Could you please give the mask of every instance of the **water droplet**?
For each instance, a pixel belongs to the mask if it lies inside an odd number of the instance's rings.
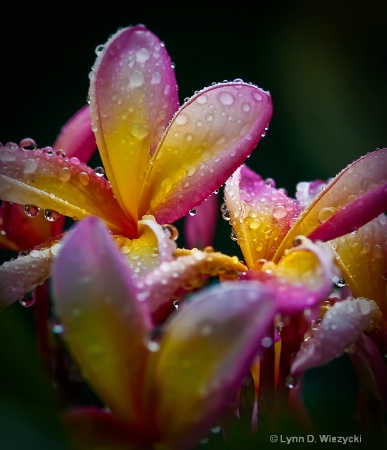
[[[219,101],[224,105],[229,106],[233,104],[234,103],[234,99],[233,95],[227,92],[221,92],[218,98],[219,98]]]
[[[293,389],[297,387],[297,384],[295,378],[291,375],[290,375],[286,377],[285,382],[286,387],[290,388],[288,389]]]
[[[32,290],[22,296],[19,300],[20,305],[27,308],[33,306],[34,302],[35,304],[36,295],[35,290]]]
[[[103,167],[101,166],[99,166],[94,169],[95,174],[99,177],[103,177],[105,175],[105,171]]]
[[[69,168],[67,167],[62,167],[59,172],[59,179],[62,181],[68,181],[71,177],[71,173]]]
[[[144,82],[145,78],[143,72],[142,72],[138,70],[135,70],[129,74],[129,81],[131,86],[136,87],[142,86]]]
[[[197,212],[197,209],[196,208],[192,208],[189,212],[190,217],[191,216],[195,216]]]
[[[95,49],[95,52],[97,56],[101,54],[104,49],[105,46],[102,44],[98,45]]]
[[[268,337],[264,337],[261,341],[262,346],[266,348],[270,347],[271,345],[272,347],[273,342],[272,338]]]
[[[82,171],[83,172],[80,172],[78,176],[79,180],[82,185],[87,186],[89,182],[89,175],[87,173]]]
[[[37,144],[33,139],[29,138],[25,138],[19,142],[19,147],[24,150],[36,150],[37,148]]]
[[[317,218],[320,223],[323,223],[330,219],[334,214],[335,212],[335,208],[331,207],[323,207],[318,213]]]
[[[345,287],[346,285],[346,283],[344,279],[342,278],[336,278],[333,280],[336,286],[340,288]]]
[[[287,211],[285,207],[280,205],[278,206],[276,206],[273,211],[273,217],[278,220],[285,218],[287,215]]]
[[[238,240],[238,238],[237,234],[233,228],[230,234],[230,236],[231,240],[236,241]]]
[[[50,324],[50,328],[53,334],[59,335],[63,334],[64,330],[64,325],[56,320],[52,320]]]
[[[65,152],[64,151],[59,149],[60,150],[55,151],[55,155],[60,157],[65,158],[66,156]]]
[[[179,234],[177,229],[174,225],[170,224],[166,224],[162,226],[162,227],[167,236],[170,240],[174,241],[178,238],[178,234]]]
[[[132,135],[138,139],[142,140],[146,137],[148,136],[149,130],[148,132],[148,128],[146,125],[137,123],[134,123],[131,127],[130,132]]]
[[[40,210],[40,209],[38,206],[26,204],[24,210],[25,214],[29,217],[35,217],[39,214]]]
[[[149,53],[148,49],[144,48],[141,48],[137,50],[136,54],[136,58],[139,62],[143,62],[147,61],[150,57],[150,53]]]
[[[28,159],[24,161],[23,175],[24,174],[31,174],[35,172],[37,168],[38,165],[36,160],[34,159]]]
[[[188,116],[185,114],[181,113],[176,116],[175,123],[179,125],[186,125],[188,122]]]
[[[49,221],[50,222],[54,222],[58,220],[60,218],[61,214],[54,210],[49,209],[45,209],[44,214],[45,219]]]

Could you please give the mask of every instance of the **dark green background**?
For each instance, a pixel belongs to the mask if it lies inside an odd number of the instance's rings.
[[[387,1],[375,0],[356,2],[347,0],[243,1],[183,2],[115,1],[79,2],[51,2],[43,6],[36,2],[2,2],[0,25],[1,64],[0,113],[0,142],[17,141],[25,137],[33,137],[41,147],[52,144],[63,125],[72,114],[86,103],[89,80],[88,75],[95,58],[94,47],[103,43],[120,27],[143,23],[163,41],[175,65],[181,100],[213,82],[241,78],[272,92],[274,115],[267,134],[246,164],[265,177],[272,177],[293,196],[297,181],[332,177],[346,165],[367,152],[387,145]],[[3,421],[3,437],[11,439],[20,424],[19,400],[34,404],[34,400],[42,399],[43,422],[48,421],[49,396],[37,380],[37,367],[34,357],[26,363],[25,354],[33,353],[32,336],[16,318],[13,327],[1,325],[3,346],[0,386],[0,418],[8,416],[9,422]],[[321,416],[336,418],[348,413],[348,388],[351,392],[356,384],[349,368],[347,382],[340,377],[342,387],[331,395],[336,377],[328,368],[310,376],[310,385],[316,394],[309,395],[309,406]],[[220,222],[215,242],[217,248],[237,252],[237,245],[228,239],[229,229],[226,223]],[[20,444],[20,448],[61,448],[39,442],[41,437]],[[14,420],[8,405],[9,393],[19,393]],[[1,313],[2,324],[8,323],[14,313]],[[344,404],[339,397],[345,387]],[[13,440],[12,450],[19,448]]]

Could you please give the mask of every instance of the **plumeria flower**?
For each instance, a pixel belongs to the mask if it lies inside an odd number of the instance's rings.
[[[321,180],[299,184],[296,199],[290,198],[283,189],[277,189],[272,179],[264,180],[245,165],[240,167],[225,184],[225,203],[222,207],[224,216],[232,224],[232,233],[240,246],[248,268],[245,279],[258,279],[277,291],[278,331],[280,335],[275,334],[273,340],[279,339],[274,350],[268,348],[260,368],[259,385],[265,396],[274,396],[271,366],[275,366],[277,371],[275,377],[278,395],[283,399],[283,386],[294,387],[300,374],[309,368],[324,364],[342,353],[363,331],[379,323],[380,310],[386,312],[386,260],[385,256],[386,242],[385,216],[383,212],[387,209],[387,149],[380,149],[366,155],[346,167],[335,177],[326,183]],[[339,303],[326,314],[319,334],[305,344],[291,365],[292,357],[299,350],[311,324],[320,317],[320,307],[332,294],[333,281],[343,278],[357,300]]]
[[[356,296],[361,292],[351,279],[349,268],[353,262],[344,262],[349,256],[352,238],[347,235],[354,232],[387,210],[387,149],[379,149],[362,157],[345,168],[325,186],[319,180],[310,184],[308,191],[318,191],[311,202],[302,203],[287,196],[284,190],[275,188],[273,180],[265,180],[245,166],[241,166],[225,184],[225,197],[227,213],[248,267],[266,272],[265,277],[271,279],[272,274],[276,275],[274,283],[282,283],[278,278],[278,274],[285,281],[293,280],[302,282],[312,296],[308,302],[308,295],[299,303],[290,297],[280,308],[289,312],[311,307],[330,291],[333,273],[323,268],[329,268],[330,252],[334,251],[336,263]],[[376,291],[385,293],[385,280],[378,279]],[[382,254],[381,244],[376,243],[373,248],[373,252]],[[338,245],[335,239],[346,236],[346,245]],[[322,245],[321,242],[331,242],[331,245]]]
[[[107,409],[92,407],[65,410],[62,417],[73,441],[82,448],[116,448],[161,448],[178,450],[190,448],[206,435],[235,404],[240,386],[274,316],[275,304],[271,291],[263,284],[255,281],[242,283],[230,282],[220,283],[193,294],[164,324],[158,336],[154,335],[150,311],[135,280],[136,276],[129,267],[104,223],[97,217],[89,217],[77,223],[65,237],[53,270],[53,297],[55,312],[64,328],[63,336],[73,357],[81,369],[83,375]]]
[[[117,243],[128,256],[128,264],[136,260],[135,267],[139,275],[151,271],[161,263],[163,250],[158,247],[162,224],[169,224],[182,217],[199,204],[224,182],[255,148],[271,118],[272,107],[270,94],[253,85],[237,80],[233,82],[215,84],[198,92],[179,108],[177,86],[171,61],[162,42],[141,24],[119,30],[105,45],[97,48],[98,55],[90,76],[91,80],[89,94],[92,127],[108,181],[100,171],[96,172],[76,159],[49,154],[41,150],[27,151],[17,146],[1,146],[0,151],[0,199],[53,211],[77,220],[93,215],[100,217],[117,237]],[[11,303],[46,279],[50,274],[50,268],[60,243],[51,243],[32,250],[29,255],[9,262],[0,267],[1,290],[0,297],[3,306]],[[202,264],[197,257],[196,268]],[[226,266],[231,261],[224,257]]]

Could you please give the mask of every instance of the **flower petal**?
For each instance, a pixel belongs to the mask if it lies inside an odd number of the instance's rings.
[[[136,224],[132,223],[124,216],[117,203],[106,179],[97,176],[94,170],[79,162],[78,158],[66,158],[40,150],[25,150],[17,145],[13,146],[0,147],[0,199],[24,205],[29,204],[36,205],[43,209],[49,209],[77,220],[90,215],[96,215],[100,217],[116,232],[125,232],[129,235],[136,235],[137,231]]]
[[[0,247],[4,247],[9,249],[18,251],[31,249],[41,244],[50,238],[61,233],[63,229],[64,220],[64,216],[60,215],[53,215],[48,213],[47,219],[44,211],[40,211],[36,216],[29,217],[25,211],[25,206],[7,202],[2,202],[0,206],[0,220],[2,232],[0,236]],[[2,245],[1,239],[5,237],[9,239],[8,245]]]
[[[299,214],[301,209],[296,202],[287,196],[283,189],[276,189],[273,180],[269,179],[265,181],[257,174],[244,165],[237,169],[225,184],[224,195],[230,218],[230,222],[237,235],[239,245],[249,268],[255,267],[260,259],[271,260],[277,248]]]
[[[303,235],[307,236],[322,223],[329,219],[336,212],[352,201],[365,193],[381,186],[385,184],[387,179],[387,148],[383,148],[367,154],[349,165],[344,169],[334,178],[329,183],[303,211],[276,252],[274,259],[276,261],[280,258],[285,248],[289,247],[294,239],[298,235]]]
[[[349,289],[355,297],[363,297],[372,299],[377,303],[384,316],[387,320],[387,217],[383,214],[378,217],[359,229],[354,233],[350,233],[332,241],[332,245],[337,254],[337,261],[342,271],[343,277]]]
[[[213,241],[219,213],[219,200],[217,195],[213,194],[208,197],[208,198],[195,208],[193,215],[191,213],[184,218],[184,236],[187,248],[197,248],[202,249],[213,244]]]
[[[225,181],[244,161],[256,146],[268,126],[272,113],[272,106],[270,94],[253,85],[240,82],[231,82],[218,84],[200,91],[182,106],[174,117],[160,145],[155,153],[141,204],[143,214],[148,213],[153,214],[160,223],[172,222],[184,216],[192,208],[197,206]]]
[[[320,302],[328,296],[331,291],[333,277],[340,274],[334,262],[334,253],[328,244],[314,243],[301,235],[297,240],[298,244],[285,252],[278,265],[271,261],[263,262],[259,270],[249,270],[243,279],[256,279],[263,282],[276,292],[276,299],[278,310],[283,314],[293,314],[309,309],[312,315],[318,313]]]
[[[67,157],[78,157],[80,161],[87,162],[95,151],[97,150],[97,146],[94,133],[91,128],[91,122],[90,109],[88,105],[85,105],[73,115],[63,127],[54,144],[53,148],[56,150],[63,150]]]
[[[144,279],[140,280],[137,285],[141,293],[141,298],[146,300],[150,311],[153,316],[155,322],[159,322],[165,319],[166,312],[170,310],[173,301],[178,299],[188,291],[196,289],[202,286],[206,281],[208,277],[225,276],[227,275],[228,279],[236,278],[239,273],[246,270],[246,266],[240,262],[236,256],[230,257],[219,252],[207,251],[178,249],[175,254],[176,258],[169,262],[164,262],[147,275]]]
[[[120,205],[136,222],[141,216],[138,212],[141,190],[152,153],[178,106],[178,96],[175,76],[171,61],[161,41],[141,24],[118,31],[111,37],[99,55],[94,65],[89,95],[93,125],[99,150],[109,179]]]
[[[49,248],[48,244],[40,249],[34,249],[26,255],[22,255],[13,260],[4,262],[0,267],[0,309],[1,309],[19,300],[26,294],[42,284],[51,274],[52,265],[60,245],[56,240]]]
[[[139,384],[142,378],[147,356],[147,350],[143,341],[150,327],[145,304],[141,304],[136,297],[136,289],[130,272],[114,241],[102,221],[96,217],[90,217],[76,224],[64,240],[53,271],[53,292],[55,311],[64,326],[64,336],[85,377],[96,392],[115,414],[131,423],[141,422],[139,406],[141,386]]]
[[[387,183],[377,187],[356,198],[351,202],[339,209],[332,217],[312,231],[308,237],[313,240],[320,240],[325,242],[355,231],[362,226],[387,210]]]
[[[225,282],[194,294],[191,301],[180,309],[166,326],[165,333],[160,343],[160,350],[154,354],[154,359],[148,367],[147,378],[153,389],[149,391],[148,404],[150,417],[155,415],[163,442],[168,442],[174,449],[186,448],[198,441],[231,405],[235,401],[242,379],[247,373],[268,327],[273,322],[275,305],[268,288],[257,282],[247,282],[243,283]]]
[[[310,340],[303,343],[299,351],[291,364],[291,374],[296,377],[309,369],[323,365],[342,355],[348,347],[358,339],[361,333],[378,319],[380,313],[375,302],[362,298],[337,301],[326,313],[318,329]]]

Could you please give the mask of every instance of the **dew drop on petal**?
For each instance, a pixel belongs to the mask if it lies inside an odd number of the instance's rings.
[[[179,125],[186,125],[188,122],[188,116],[186,114],[180,113],[180,114],[176,116],[175,123]]]
[[[31,174],[35,172],[37,168],[38,165],[36,160],[34,159],[28,159],[24,161],[23,175],[24,174]]]
[[[35,217],[39,214],[40,210],[41,209],[37,206],[33,205],[26,204],[28,205],[25,205],[24,210],[25,214],[29,217]]]
[[[236,241],[238,240],[238,238],[237,234],[233,228],[230,234],[230,236],[231,240]]]
[[[94,169],[95,174],[99,177],[103,177],[105,175],[105,171],[103,167],[101,166],[99,166]]]
[[[134,123],[131,127],[130,132],[133,137],[137,137],[136,138],[141,140],[148,136],[149,130],[148,132],[148,127],[145,125],[137,123]]]
[[[145,78],[143,72],[142,72],[138,70],[135,70],[129,74],[129,81],[131,86],[134,87],[138,87],[143,85]]]
[[[35,290],[31,290],[22,296],[19,300],[20,305],[27,308],[33,306],[34,302],[35,304],[36,295]]]
[[[278,220],[281,219],[285,218],[287,215],[287,211],[285,207],[280,205],[275,207],[273,213],[273,217]]]
[[[19,147],[24,150],[36,150],[37,148],[37,144],[33,139],[29,138],[25,138],[19,142]]]
[[[318,213],[317,218],[320,223],[323,223],[330,219],[334,214],[335,212],[335,208],[331,207],[324,207],[323,209],[322,207]]]
[[[162,227],[167,236],[170,240],[174,241],[178,238],[178,234],[179,234],[177,229],[174,225],[170,224],[166,224],[162,226]]]
[[[54,210],[50,209],[45,209],[44,214],[45,219],[50,222],[54,222],[58,220],[60,218],[61,214]]]
[[[59,171],[59,175],[58,175],[60,180],[62,181],[66,181],[70,180],[71,176],[71,173],[69,168],[67,167],[62,167]]]
[[[189,212],[190,217],[191,216],[195,216],[197,212],[197,209],[196,208],[192,208]]]
[[[89,175],[87,173],[82,171],[83,172],[80,172],[78,176],[79,180],[82,185],[87,186],[89,182]]]
[[[219,101],[224,105],[229,106],[233,104],[234,103],[234,99],[233,95],[227,92],[223,92],[219,94]]]

